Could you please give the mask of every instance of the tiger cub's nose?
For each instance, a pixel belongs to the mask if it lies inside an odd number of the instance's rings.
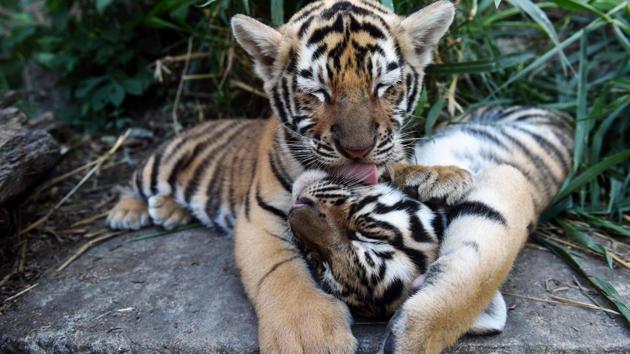
[[[374,146],[370,146],[370,147],[362,149],[349,149],[342,147],[341,146],[342,154],[343,154],[352,159],[358,159],[366,157],[371,151],[373,147]]]

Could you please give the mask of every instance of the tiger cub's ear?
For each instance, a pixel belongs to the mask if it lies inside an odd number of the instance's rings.
[[[404,35],[408,36],[414,53],[410,55],[414,57],[415,64],[422,68],[431,62],[431,50],[438,42],[447,31],[453,20],[455,12],[454,6],[450,1],[442,0],[425,7],[405,18],[401,23],[401,27],[404,31]]]
[[[273,65],[278,54],[279,47],[282,40],[282,34],[275,29],[247,16],[238,14],[232,17],[231,22],[232,31],[237,41],[246,52],[254,58],[256,72],[262,80],[271,80]]]

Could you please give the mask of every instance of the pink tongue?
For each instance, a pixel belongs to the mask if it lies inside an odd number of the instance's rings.
[[[360,180],[370,185],[373,185],[377,183],[377,168],[375,164],[348,164],[334,169],[333,172],[334,175],[343,177],[347,177]]]

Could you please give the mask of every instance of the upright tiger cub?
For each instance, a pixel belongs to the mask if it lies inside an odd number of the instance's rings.
[[[320,289],[309,274],[305,262],[291,241],[283,238],[294,179],[307,169],[315,167],[328,170],[347,167],[374,175],[387,164],[405,159],[399,128],[413,110],[421,90],[425,67],[431,60],[431,51],[447,30],[454,16],[454,7],[449,1],[439,1],[405,18],[372,0],[324,0],[310,3],[279,28],[274,29],[246,16],[238,15],[232,19],[233,33],[239,43],[253,57],[256,74],[263,80],[275,117],[266,121],[228,120],[210,122],[192,129],[165,143],[134,174],[131,185],[108,215],[109,226],[116,228],[136,229],[151,223],[169,228],[189,221],[192,214],[206,224],[235,231],[235,255],[245,289],[255,309],[259,322],[259,343],[263,353],[349,353],[355,350],[357,343],[350,329],[351,318],[345,304]],[[427,195],[461,194],[470,183],[470,175],[453,174],[447,169],[426,168],[427,175],[441,175],[426,186]]]

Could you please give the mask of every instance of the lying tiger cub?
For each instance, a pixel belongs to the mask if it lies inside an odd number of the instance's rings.
[[[387,181],[373,185],[363,176],[341,178],[322,171],[308,171],[298,178],[293,186],[293,205],[288,216],[291,233],[298,241],[315,273],[315,277],[324,290],[347,303],[354,313],[367,317],[383,318],[392,314],[415,291],[428,293],[436,282],[442,281],[457,291],[443,301],[457,301],[456,293],[494,291],[507,274],[497,274],[493,259],[505,251],[492,246],[492,238],[511,239],[521,247],[541,211],[559,187],[563,179],[553,177],[552,170],[567,172],[573,143],[571,132],[561,116],[542,110],[528,110],[529,114],[510,115],[510,109],[484,109],[472,114],[468,122],[446,129],[432,141],[417,145],[415,153],[416,161],[424,165],[397,164],[390,166]],[[427,178],[425,165],[451,163],[450,170],[463,176],[471,172],[476,175],[474,183],[463,199],[452,205],[419,195]],[[468,332],[479,334],[497,333],[503,330],[508,315],[501,293],[496,292],[487,309],[479,315],[479,309],[471,307],[466,318],[476,321]],[[466,274],[484,274],[488,277],[477,284],[474,278],[466,279]],[[530,163],[533,150],[538,149],[536,163]],[[517,253],[511,250],[507,262],[512,263]],[[537,181],[549,181],[543,185]]]

